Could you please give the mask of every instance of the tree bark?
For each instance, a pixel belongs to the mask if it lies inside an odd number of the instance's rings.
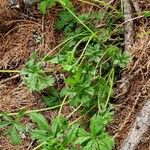
[[[134,40],[134,31],[133,27],[132,14],[132,8],[130,0],[124,0],[124,21],[126,22],[125,25],[125,36],[124,34],[125,38],[124,42],[125,46],[125,51],[129,51],[133,44]],[[132,21],[129,21],[130,20]]]
[[[126,139],[124,141],[120,149],[121,150],[135,150],[136,146],[137,146],[141,139],[143,134],[147,131],[148,131],[148,129],[150,125],[150,100],[143,106],[142,110],[139,115],[136,119],[136,120],[129,132]]]

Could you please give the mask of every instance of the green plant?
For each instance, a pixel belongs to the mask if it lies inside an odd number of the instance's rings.
[[[49,86],[52,86],[54,82],[53,78],[51,77],[53,76],[47,75],[46,75],[43,69],[42,63],[38,61],[37,62],[37,57],[35,53],[33,53],[30,60],[26,63],[26,68],[21,71],[21,73],[23,76],[23,80],[26,85],[30,91],[37,91],[39,92],[43,90]]]
[[[41,0],[39,7],[39,9],[42,14],[46,14],[48,8],[50,8],[56,5],[56,3],[60,3],[62,6],[66,6],[65,5],[71,8],[72,8],[72,4],[70,0]]]
[[[90,125],[90,132],[89,132],[82,128],[77,124],[69,124],[66,118],[65,118],[61,116],[57,117],[52,121],[51,126],[48,123],[44,117],[40,114],[35,113],[31,113],[30,116],[31,120],[37,124],[37,129],[34,129],[32,133],[31,132],[32,138],[37,140],[41,149],[48,149],[64,150],[72,149],[70,150],[77,149],[89,150],[87,149],[91,148],[94,150],[111,150],[114,146],[114,139],[109,136],[106,132],[106,128],[108,124],[112,119],[112,115],[109,111],[104,114],[99,115],[95,115],[91,118]]]
[[[60,96],[58,92],[54,87],[51,87],[49,88],[50,94],[49,96],[45,96],[44,99],[44,101],[48,107],[50,107],[55,106],[60,104]]]
[[[35,113],[31,113],[30,116],[31,120],[37,124],[37,129],[34,129],[32,133],[31,134],[32,138],[37,140],[40,146],[43,150],[52,149],[60,150],[65,149],[67,150],[69,147],[71,148],[75,147],[73,145],[73,142],[76,137],[76,136],[78,129],[78,125],[73,125],[70,127],[67,120],[61,116],[57,117],[52,121],[51,126],[48,123],[44,117],[40,114]]]
[[[15,145],[20,144],[22,141],[21,136],[25,130],[25,126],[21,123],[21,121],[24,115],[24,110],[21,110],[15,118],[13,117],[8,116],[5,112],[3,113],[2,114],[3,119],[0,123],[0,128],[2,128],[7,127],[7,131],[6,129],[5,134],[7,134],[10,138],[11,143]]]
[[[130,55],[122,51],[122,50],[119,46],[120,43],[115,42],[118,37],[120,39],[122,32],[116,23],[116,19],[121,16],[116,9],[103,1],[95,0],[91,3],[97,2],[97,3],[113,10],[118,15],[115,17],[111,14],[101,11],[97,12],[83,13],[81,14],[77,13],[70,0],[41,0],[39,7],[41,13],[46,14],[47,9],[59,4],[64,8],[60,12],[56,24],[56,31],[64,33],[64,40],[41,59],[43,60],[38,59],[36,54],[34,52],[30,59],[26,64],[25,68],[20,72],[25,84],[31,92],[42,92],[46,87],[47,89],[48,95],[44,97],[44,101],[49,108],[31,111],[27,111],[26,114],[29,114],[31,121],[35,123],[38,126],[32,131],[31,136],[39,145],[34,150],[39,148],[45,150],[53,149],[60,150],[73,150],[80,149],[87,150],[92,148],[94,150],[111,150],[114,146],[114,139],[107,133],[106,128],[112,119],[113,114],[109,111],[112,106],[109,101],[113,94],[113,88],[116,78],[115,74],[117,69],[125,68],[130,59]],[[58,64],[61,68],[62,72],[67,75],[64,80],[64,85],[60,91],[55,88],[53,77],[49,73],[45,71],[43,64],[48,63]],[[12,126],[12,136],[16,135],[16,140],[11,142],[18,145],[21,141],[19,132],[23,131],[23,127],[18,128],[18,119],[14,121],[12,118],[5,114],[3,116],[3,120],[0,124],[0,127]],[[35,112],[39,112],[53,109],[60,107],[58,114],[49,124],[45,117]],[[63,106],[67,104],[74,110],[66,118],[61,115]],[[88,114],[92,117],[88,120],[86,125],[77,124],[74,124]],[[81,116],[72,122],[68,119],[76,112]],[[57,49],[58,53],[54,56],[48,56]]]
[[[112,150],[112,147],[113,149],[115,143],[113,138],[106,132],[106,128],[108,124],[112,119],[112,114],[110,112],[106,112],[103,114],[99,115],[95,115],[91,118],[90,125],[90,131],[88,132],[83,129],[84,128],[79,128],[79,129],[76,141],[75,140],[75,144],[80,144],[83,150],[90,150],[88,149],[95,150]]]

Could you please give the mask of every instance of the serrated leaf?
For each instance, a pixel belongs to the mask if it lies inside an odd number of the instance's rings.
[[[11,123],[12,119],[7,113],[3,112],[2,113],[1,112],[2,116],[4,119],[5,120],[9,122],[10,121]]]
[[[91,131],[93,134],[93,135],[97,136],[96,135],[100,134],[105,131],[105,129],[108,124],[112,119],[112,113],[110,112],[104,112],[104,114],[98,115],[94,115],[91,119],[90,123],[90,127]]]
[[[37,91],[38,92],[43,90],[48,87],[53,85],[54,84],[54,80],[51,75],[46,75],[43,69],[42,64],[42,63],[37,60],[35,55],[32,55],[30,59],[26,64],[26,68],[25,69],[21,71],[21,73],[24,77],[23,80],[26,85],[31,92],[33,91]]]
[[[100,121],[102,121],[101,116],[98,116],[94,115],[91,119],[90,128],[93,134],[96,135],[99,133],[101,133],[99,132],[103,130],[103,123]]]
[[[68,25],[74,21],[74,17],[67,11],[64,10],[60,12],[59,17],[56,23],[56,29],[61,30]]]
[[[31,120],[39,125],[38,126],[39,129],[49,131],[49,125],[47,121],[46,120],[43,115],[36,113],[30,113],[30,115],[29,115]]]
[[[13,125],[17,130],[18,131],[24,132],[25,130],[25,126],[19,122],[15,122]]]
[[[61,116],[59,116],[55,118],[52,123],[51,129],[54,137],[61,131],[67,128],[68,124],[67,120],[65,120],[67,119]]]
[[[21,144],[21,138],[15,127],[13,125],[13,128],[12,128],[10,137],[11,141],[12,144],[15,145]]]
[[[64,144],[67,145],[71,144],[75,139],[76,139],[79,127],[78,125],[73,125],[69,131],[68,131],[67,135],[64,140]]]
[[[11,124],[11,122],[7,121],[1,121],[0,124],[0,128],[3,128]]]
[[[91,137],[89,136],[85,136],[87,137],[78,137],[78,139],[73,143],[76,144],[81,144],[90,140]]]
[[[32,138],[37,140],[44,141],[48,139],[46,138],[50,138],[48,136],[48,132],[44,130],[40,130],[36,129],[32,131],[31,134]]]
[[[25,110],[23,109],[21,110],[20,110],[15,120],[18,121],[20,121],[23,117],[25,114]]]

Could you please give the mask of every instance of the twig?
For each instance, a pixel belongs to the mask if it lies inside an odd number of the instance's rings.
[[[10,81],[15,79],[19,77],[21,75],[18,74],[16,75],[11,77],[1,81],[0,84],[0,85]]]
[[[145,16],[141,15],[143,16],[138,16],[133,18],[129,20],[127,20],[120,25],[121,26],[129,22],[139,19],[143,18]]]

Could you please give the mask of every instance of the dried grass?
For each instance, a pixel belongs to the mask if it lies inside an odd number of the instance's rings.
[[[144,35],[136,38],[136,41],[132,48],[130,52],[133,57],[133,61],[129,64],[127,68],[124,72],[121,81],[118,81],[116,89],[115,101],[116,105],[115,120],[113,124],[111,126],[111,133],[113,133],[115,138],[117,142],[116,149],[119,149],[120,144],[122,143],[134,121],[136,117],[140,111],[143,105],[150,97],[150,78],[149,80],[150,74],[149,72],[150,68],[150,36],[148,35]],[[144,28],[140,28],[139,31],[139,35],[141,35],[145,31]]]

